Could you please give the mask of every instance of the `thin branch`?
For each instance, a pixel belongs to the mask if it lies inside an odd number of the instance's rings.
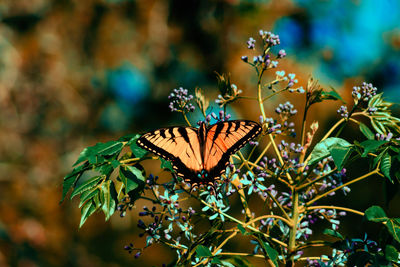
[[[267,152],[271,144],[271,142],[269,142],[262,152],[261,152],[259,156],[254,162],[256,164],[258,164],[259,160],[260,162],[261,160],[266,152]]]
[[[215,211],[231,220],[241,225],[245,228],[247,228],[259,234],[261,234],[272,241],[281,245],[285,247],[287,247],[287,245],[283,242],[266,234],[251,226],[250,226],[243,222],[223,212],[217,208],[212,206],[203,200],[199,198],[198,198],[203,204],[211,208]]]
[[[323,209],[330,209],[341,210],[349,212],[362,216],[364,216],[364,213],[356,210],[344,207],[334,206],[324,205],[326,206],[311,206],[306,208],[306,210]]]
[[[212,254],[215,255],[229,240],[236,236],[238,232],[236,231],[234,232],[229,236],[216,248],[214,250]]]
[[[286,212],[283,207],[272,194],[270,191],[266,190],[266,192],[268,195],[274,202],[284,215],[287,219],[288,220],[290,221],[291,219],[290,217]]]
[[[247,224],[251,224],[257,221],[267,218],[275,218],[280,220],[284,222],[290,227],[291,227],[293,223],[289,220],[277,215],[269,214],[271,215],[264,215],[256,218],[246,223]]]
[[[277,155],[279,161],[282,166],[284,165],[284,163],[278,148],[276,145],[276,144],[271,134],[269,135],[268,135],[272,144],[273,147],[276,155]],[[294,183],[292,178],[288,172],[286,172],[286,175],[290,184]]]
[[[308,187],[317,182],[327,177],[333,173],[337,170],[336,166],[335,168],[326,174],[316,178],[313,180],[296,188],[296,190],[300,190],[304,188]]]
[[[348,182],[330,190],[320,195],[309,201],[305,204],[305,206],[309,206],[316,201],[342,188],[354,183],[362,180],[372,175],[380,173],[379,172],[379,167],[375,169],[375,170],[364,175],[354,179]]]
[[[157,156],[153,156],[151,157],[135,158],[131,158],[123,160],[120,161],[121,164],[126,164],[138,161],[140,161],[149,159],[156,160],[160,158]]]
[[[238,256],[248,256],[252,257],[265,258],[265,256],[260,254],[256,254],[244,253],[226,252],[222,252],[217,255],[221,255]]]
[[[277,91],[263,98],[262,101],[264,102],[275,95],[285,91],[289,89],[286,87],[285,88]]]

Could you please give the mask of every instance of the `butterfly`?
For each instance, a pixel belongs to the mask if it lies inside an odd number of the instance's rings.
[[[229,161],[230,156],[235,153],[247,143],[261,133],[262,129],[258,123],[248,120],[235,120],[231,121],[222,121],[212,125],[208,126],[203,122],[201,122],[199,128],[175,126],[175,127],[163,128],[143,134],[137,141],[137,145],[171,162],[176,175],[181,178],[193,188],[200,185],[209,185],[214,186],[214,182],[224,173]]]

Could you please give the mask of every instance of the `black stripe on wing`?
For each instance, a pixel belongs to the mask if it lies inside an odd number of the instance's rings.
[[[234,126],[235,124],[234,131],[238,131],[241,125],[241,121],[245,123],[242,127],[252,127],[252,129],[240,139],[231,147],[225,152],[220,160],[217,165],[210,170],[208,170],[210,176],[215,177],[219,177],[224,173],[229,161],[230,156],[235,153],[246,144],[260,134],[263,128],[257,123],[253,121],[245,120],[236,120],[227,122],[228,124],[228,129],[231,129],[233,124]],[[218,125],[216,131],[216,135],[217,135]],[[219,134],[221,130],[219,130],[218,134]]]
[[[136,142],[138,146],[143,148],[171,162],[173,168],[178,176],[184,179],[188,177],[194,177],[199,170],[193,170],[187,167],[180,159],[164,149],[160,148],[159,146],[155,145],[149,140],[150,136],[154,136],[154,132],[147,133],[141,136]],[[173,132],[173,128],[165,128],[163,129],[159,129],[160,133],[159,132],[160,137],[165,138],[169,138],[174,142],[176,142],[174,139],[175,135]],[[189,138],[186,131],[185,131],[184,127],[178,127],[178,131],[191,148],[193,150],[192,146],[189,141]],[[170,135],[170,137],[165,136],[166,133]],[[186,133],[182,134],[183,130]]]

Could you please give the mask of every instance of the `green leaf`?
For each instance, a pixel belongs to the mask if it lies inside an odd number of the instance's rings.
[[[327,92],[323,91],[321,94],[321,99],[324,100],[342,100],[340,101],[344,102],[342,98],[335,89],[331,87],[331,91]]]
[[[335,165],[339,171],[343,169],[345,163],[349,157],[351,155],[352,151],[351,147],[346,147],[334,146],[330,148],[329,151],[333,159]]]
[[[197,246],[196,251],[196,255],[201,258],[202,257],[212,257],[212,254],[208,248],[202,245],[198,245],[200,246]]]
[[[110,164],[102,164],[104,165],[96,166],[94,169],[98,171],[102,174],[106,176],[107,177],[109,177],[114,170],[113,166]]]
[[[90,190],[97,185],[102,178],[106,178],[102,176],[95,176],[91,178],[80,184],[76,187],[74,189],[71,195],[70,199],[71,199],[76,196],[83,193],[84,192]]]
[[[399,253],[395,247],[391,245],[386,245],[385,250],[385,258],[390,261],[397,262],[399,257]]]
[[[117,160],[115,160],[115,159],[111,161],[111,164],[114,169],[117,169],[115,168],[119,167],[119,166],[121,163]]]
[[[161,162],[161,169],[165,170],[169,170],[170,172],[174,172],[171,162],[166,160],[162,158],[160,158]]]
[[[352,145],[350,143],[343,139],[334,137],[330,137],[321,142],[316,145],[311,153],[311,156],[308,165],[312,165],[325,158],[331,155],[330,148],[334,147],[338,147],[344,148],[349,147]]]
[[[360,122],[360,125],[359,126],[360,130],[364,135],[367,139],[372,140],[376,137],[375,136],[371,130],[370,131],[369,127],[364,124]]]
[[[375,152],[379,147],[388,142],[389,141],[381,140],[367,140],[360,143],[360,144],[364,149],[364,153],[363,151],[362,157],[368,156],[367,155],[368,153]]]
[[[80,196],[80,201],[79,208],[80,208],[84,205],[86,201],[92,198],[94,198],[94,196],[98,196],[100,192],[101,191],[97,188],[92,188],[94,189],[83,192]]]
[[[323,233],[324,235],[328,235],[339,239],[344,240],[344,237],[338,232],[334,230],[328,228],[324,230]]]
[[[382,156],[380,168],[383,174],[393,183],[393,179],[392,181],[390,174],[391,164],[391,155],[390,157],[389,153],[386,153]]]
[[[245,228],[240,224],[238,224],[237,227],[240,231],[242,234],[243,235],[249,235],[252,233],[247,232]]]
[[[116,203],[115,199],[117,194],[115,189],[114,184],[111,180],[107,180],[107,181],[103,183],[101,190],[103,197],[104,197],[104,201],[102,201],[102,207],[101,207],[105,215],[105,219],[106,221],[111,217],[114,212],[116,207]]]
[[[62,195],[62,199],[61,197],[60,204],[64,200],[66,195],[70,189],[71,188],[75,185],[83,173],[84,172],[89,169],[89,164],[84,164],[73,169],[73,171],[64,177]]]
[[[82,207],[81,212],[81,218],[79,228],[81,228],[89,216],[93,214],[96,210],[96,206],[93,201],[89,201]]]
[[[145,156],[148,152],[147,150],[143,149],[137,145],[136,141],[140,138],[141,135],[138,134],[134,136],[128,143],[131,149],[131,150],[135,157],[141,158]]]
[[[124,145],[123,142],[119,141],[110,141],[106,143],[97,143],[96,145],[89,147],[85,148],[80,154],[77,161],[75,162],[73,166],[75,166],[84,161],[89,160],[92,162],[97,160],[96,158],[99,156],[107,156],[112,155],[117,153],[119,154]]]
[[[265,252],[266,256],[276,265],[274,266],[279,266],[277,261],[279,253],[267,243],[259,239],[260,243],[262,247]]]
[[[222,265],[222,261],[217,257],[213,257],[212,261],[210,262],[213,264],[218,264],[220,267]],[[223,265],[226,266],[228,265]]]
[[[368,221],[377,222],[385,222],[389,220],[389,219],[386,215],[386,214],[382,208],[378,206],[372,206],[365,211],[365,217]]]
[[[134,190],[139,187],[144,187],[145,182],[145,178],[143,175],[142,171],[137,168],[133,166],[126,165],[126,166],[120,168],[120,177],[125,187],[125,192],[128,193],[133,190]]]
[[[386,224],[386,226],[389,232],[396,241],[400,243],[400,219],[398,218],[394,218],[396,219],[389,219]]]

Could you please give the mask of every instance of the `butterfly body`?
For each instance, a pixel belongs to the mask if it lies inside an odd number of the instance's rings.
[[[193,187],[200,185],[214,185],[215,180],[223,174],[229,162],[229,157],[242,147],[249,141],[261,133],[262,127],[255,122],[244,120],[237,120],[235,121],[229,121],[219,122],[213,125],[207,127],[206,123],[201,123],[199,128],[187,127],[172,127],[159,129],[142,135],[137,141],[138,145],[143,148],[154,153],[171,162],[176,174]]]

